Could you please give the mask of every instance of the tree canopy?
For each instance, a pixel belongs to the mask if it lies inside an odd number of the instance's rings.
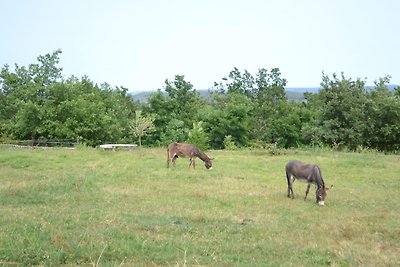
[[[184,75],[176,75],[173,80],[165,80],[164,88],[154,91],[146,103],[138,103],[129,93],[127,88],[113,87],[107,84],[95,84],[86,76],[79,78],[74,76],[65,78],[59,65],[61,50],[57,50],[52,53],[37,57],[37,62],[26,66],[2,66],[0,74],[0,138],[20,140],[53,139],[72,139],[91,146],[113,142],[137,142],[152,146],[164,146],[172,142],[191,142],[203,148],[246,147],[266,147],[272,144],[277,147],[324,146],[354,150],[369,148],[384,151],[400,151],[400,89],[389,90],[390,76],[379,78],[373,87],[368,87],[365,80],[345,77],[344,73],[329,75],[322,73],[321,89],[315,93],[305,93],[306,101],[288,101],[285,91],[286,81],[278,68],[267,69],[261,68],[254,74],[234,68],[210,89],[210,99],[203,99],[190,82],[186,80]]]

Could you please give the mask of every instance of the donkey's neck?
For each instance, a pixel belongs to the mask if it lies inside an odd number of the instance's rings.
[[[210,159],[204,152],[199,149],[198,150],[196,154],[196,156],[197,156],[203,161],[210,161]]]
[[[316,183],[318,187],[325,187],[324,181],[322,175],[322,174],[318,166],[316,166],[314,167],[316,172],[317,172],[317,175],[315,177],[315,183]]]
[[[325,186],[325,185],[322,177],[321,176],[319,180],[318,178],[316,182],[318,186],[326,187]]]

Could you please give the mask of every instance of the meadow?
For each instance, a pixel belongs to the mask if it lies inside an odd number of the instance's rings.
[[[400,156],[369,152],[353,153],[322,150],[282,150],[272,154],[266,150],[206,151],[210,157],[214,157],[213,170],[207,171],[200,160],[196,160],[196,170],[188,169],[188,159],[178,159],[175,168],[166,169],[166,150],[161,148],[111,151],[81,147],[74,149],[32,149],[8,147],[2,146],[0,152],[0,265],[9,266],[197,266],[400,266]],[[311,189],[307,201],[303,200],[307,184],[298,181],[294,183],[295,200],[287,199],[287,184],[284,169],[286,163],[292,159],[319,164],[326,183],[334,187],[329,191],[324,208],[315,204],[315,192]]]

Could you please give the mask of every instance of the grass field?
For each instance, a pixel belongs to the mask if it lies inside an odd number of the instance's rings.
[[[176,168],[166,169],[166,149],[139,149],[131,151],[105,151],[89,148],[67,149],[24,149],[0,147],[0,264],[11,266],[51,265],[122,266],[372,266],[400,266],[400,156],[371,153],[355,153],[289,150],[273,156],[265,151],[208,151],[209,156],[214,157],[213,170],[207,171],[198,159],[196,170],[188,169],[188,159],[178,159]],[[294,185],[295,200],[288,199],[284,166],[290,158],[318,164],[321,168],[326,184],[335,186],[328,192],[325,208],[315,204],[315,194],[311,189],[308,201],[303,200],[306,184],[296,181]]]

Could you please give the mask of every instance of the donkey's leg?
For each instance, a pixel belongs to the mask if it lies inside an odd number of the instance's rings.
[[[292,197],[292,199],[294,199],[294,195],[293,188],[294,177],[292,175],[291,180],[291,184],[290,189]]]
[[[293,200],[294,196],[293,189],[292,190],[292,185],[294,180],[292,175],[290,175],[287,173],[286,172],[288,187],[288,198],[290,198],[290,196]]]
[[[171,160],[173,164],[173,167],[175,167],[176,163],[177,156],[175,155],[177,154],[174,154]]]
[[[288,187],[287,189],[288,193],[287,197],[290,198],[290,185],[289,176],[287,172],[286,173],[287,180],[288,186]]]
[[[168,150],[167,148],[167,168],[169,168],[170,162],[169,148]]]
[[[320,189],[323,187],[319,187],[316,183],[315,185],[315,189],[316,197],[316,203],[320,202],[318,200],[319,191],[323,189]]]
[[[190,168],[193,162],[192,158],[190,156],[189,161],[189,168]]]
[[[304,198],[305,201],[306,199],[310,189],[310,185],[312,184],[308,183],[305,197]]]

